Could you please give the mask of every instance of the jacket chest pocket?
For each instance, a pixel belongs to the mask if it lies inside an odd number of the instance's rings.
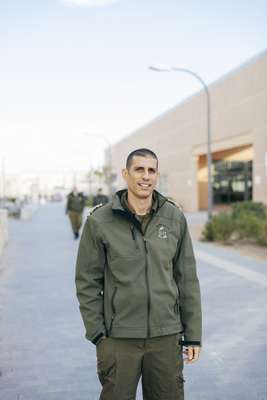
[[[106,248],[107,255],[110,261],[115,260],[118,258],[137,257],[135,256],[141,255],[142,249],[141,243],[135,228],[134,229],[130,226],[128,226],[127,229],[117,229],[113,231],[111,229],[108,233],[108,236],[105,244]]]
[[[154,251],[161,260],[169,261],[173,259],[176,252],[177,246],[179,242],[179,238],[177,234],[171,229],[171,227],[163,223],[157,223],[152,232],[151,231],[151,236],[153,240]]]

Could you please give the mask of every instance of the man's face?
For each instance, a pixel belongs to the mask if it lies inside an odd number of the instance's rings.
[[[126,168],[122,170],[122,175],[128,186],[128,191],[136,197],[140,199],[144,199],[150,197],[156,185],[159,173],[157,167],[157,160],[151,157],[134,156],[129,170]]]

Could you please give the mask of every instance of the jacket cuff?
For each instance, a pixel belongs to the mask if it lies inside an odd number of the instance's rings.
[[[100,333],[91,340],[91,342],[95,345],[97,345],[105,335],[102,331],[101,333]]]
[[[197,346],[201,347],[201,342],[199,341],[192,341],[186,340],[182,340],[179,342],[183,345],[181,346]]]

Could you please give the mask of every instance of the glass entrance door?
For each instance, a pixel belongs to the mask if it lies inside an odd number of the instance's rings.
[[[213,169],[213,192],[214,204],[227,204],[239,201],[252,200],[252,161],[245,162],[239,161],[233,161],[215,160],[212,165]]]

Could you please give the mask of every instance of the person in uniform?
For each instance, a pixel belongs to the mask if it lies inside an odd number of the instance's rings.
[[[76,187],[74,187],[72,191],[68,194],[67,199],[66,208],[65,210],[70,220],[71,225],[75,240],[79,238],[79,232],[82,225],[83,219],[83,213],[86,203],[86,199],[82,192],[78,192]]]
[[[143,400],[184,400],[184,384],[183,369],[184,363],[191,364],[198,360],[202,344],[201,339],[202,323],[200,289],[196,269],[195,259],[185,217],[181,209],[154,189],[159,176],[157,155],[149,149],[138,149],[129,154],[122,175],[127,185],[127,189],[118,191],[111,202],[92,211],[85,224],[79,246],[76,267],[76,286],[80,309],[86,331],[86,338],[96,345],[98,377],[102,385],[100,400],[135,400],[138,382],[142,377]]]
[[[109,197],[104,194],[103,193],[102,188],[99,188],[97,192],[97,194],[98,195],[94,196],[93,201],[93,206],[100,205],[100,204],[103,205],[107,204],[109,200],[108,198]]]

